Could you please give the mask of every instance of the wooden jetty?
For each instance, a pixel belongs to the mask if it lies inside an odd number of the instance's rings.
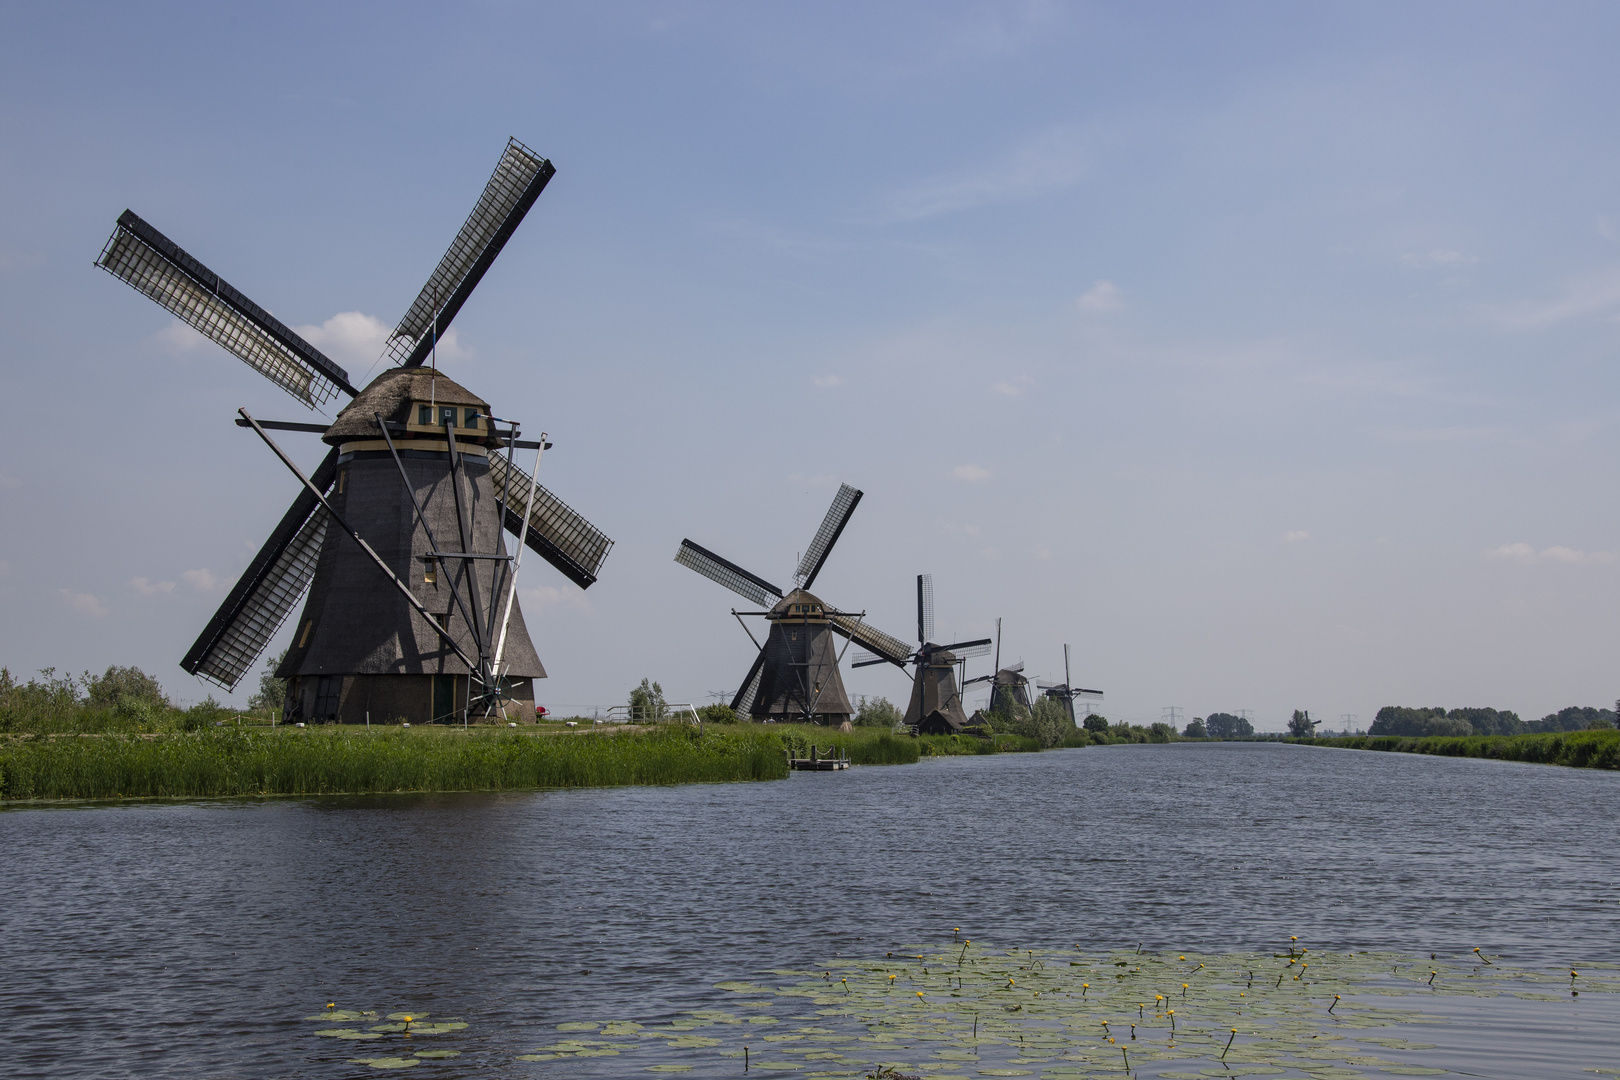
[[[829,754],[837,752],[840,756],[822,757],[818,755],[818,748],[812,744],[810,758],[789,758],[790,769],[801,771],[832,771],[848,769],[851,765],[846,753],[829,748]]]

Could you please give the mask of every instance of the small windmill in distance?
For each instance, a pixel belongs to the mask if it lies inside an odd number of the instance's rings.
[[[1074,700],[1079,697],[1101,699],[1104,695],[1104,691],[1073,687],[1070,672],[1070,646],[1064,643],[1065,679],[1061,685],[1037,681],[1036,686],[1046,697],[1061,701],[1071,723],[1077,722],[1074,706]]]
[[[917,665],[912,694],[904,719],[905,724],[920,734],[955,734],[967,727],[968,719],[962,706],[957,669],[969,657],[986,655],[990,651],[991,638],[938,645],[933,643],[934,625],[933,594],[931,575],[923,574],[917,577],[919,647],[906,662]],[[851,667],[862,667],[893,661],[883,656],[857,657]]]
[[[731,705],[739,717],[766,721],[822,723],[838,726],[850,719],[852,710],[837,666],[841,657],[833,634],[841,635],[887,662],[903,664],[911,652],[904,642],[864,624],[864,613],[843,612],[827,605],[809,591],[864,493],[843,483],[798,565],[794,588],[785,592],[762,578],[684,538],[674,560],[769,610],[758,612],[732,612],[741,624],[743,614],[765,616],[770,627],[763,645],[745,627],[758,652]]]
[[[1002,619],[998,618],[995,642],[996,670],[994,674],[978,677],[965,683],[963,688],[982,683],[990,683],[991,695],[987,710],[1005,715],[1027,714],[1031,709],[1027,678],[1022,674],[1025,663],[1021,660],[1002,669],[999,663],[1001,628]]]

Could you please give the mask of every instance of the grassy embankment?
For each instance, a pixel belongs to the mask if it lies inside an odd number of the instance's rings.
[[[917,737],[894,733],[882,727],[855,727],[850,733],[810,725],[772,724],[769,729],[775,732],[794,757],[808,757],[810,745],[815,745],[822,756],[836,756],[844,752],[854,765],[910,764],[930,756],[967,756],[1014,752],[1039,752],[1042,748],[1037,739],[1005,733],[986,738],[969,735],[932,735]],[[714,730],[731,730],[724,726]],[[1083,740],[1075,745],[1088,745]]]
[[[1356,736],[1288,740],[1306,745],[1377,751],[1495,759],[1585,768],[1620,769],[1620,730],[1610,729],[1508,736],[1406,737],[1380,736]]]
[[[648,731],[563,733],[540,731],[317,727],[276,729],[223,727],[186,733],[25,736],[0,740],[0,799],[77,799],[205,797],[253,795],[471,791],[780,779],[789,771],[779,738],[752,728],[704,732],[671,725]]]

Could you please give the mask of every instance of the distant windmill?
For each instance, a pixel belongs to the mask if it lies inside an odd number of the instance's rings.
[[[916,665],[913,690],[903,722],[923,734],[953,734],[961,731],[969,722],[962,705],[957,669],[967,658],[989,654],[991,638],[938,645],[932,642],[934,631],[934,611],[931,575],[924,574],[917,577],[918,633],[919,647],[906,662]],[[861,667],[896,661],[888,657],[872,655],[858,658],[851,667]]]
[[[427,365],[448,327],[556,170],[513,138],[463,227],[384,347],[388,369],[359,391],[342,368],[132,212],[123,213],[96,264],[156,302],[312,408],[343,393],[353,398],[330,425],[255,420],[241,410],[240,426],[251,426],[298,478],[303,488],[182,661],[183,669],[231,690],[249,670],[307,589],[310,596],[277,676],[288,680],[283,716],[360,722],[369,717],[422,721],[496,710],[514,700],[533,716],[532,679],[546,677],[516,602],[515,583],[522,546],[532,549],[582,588],[592,584],[613,542],[539,484],[512,457],[516,448],[542,450],[544,441],[520,441],[517,423],[492,418],[489,404]],[[320,433],[332,449],[308,477],[273,442],[265,429]],[[502,526],[521,541],[517,557],[506,554]]]
[[[1065,671],[1065,680],[1060,685],[1038,681],[1036,686],[1046,697],[1061,701],[1071,723],[1076,721],[1074,706],[1074,698],[1081,697],[1102,699],[1104,691],[1072,687],[1070,672],[1070,646],[1064,643]]]
[[[999,664],[1001,628],[1001,619],[998,617],[995,644],[996,670],[993,675],[980,676],[964,684],[964,688],[982,683],[990,683],[991,695],[987,711],[1010,715],[1030,712],[1031,706],[1027,679],[1022,673],[1025,663],[1021,660],[1003,669]]]
[[[743,614],[764,615],[770,627],[763,645],[751,636],[758,652],[731,705],[737,715],[759,720],[812,722],[838,725],[850,719],[852,710],[838,667],[840,656],[834,634],[839,634],[886,661],[903,665],[912,650],[902,641],[863,624],[864,613],[849,613],[830,607],[809,591],[864,493],[844,483],[797,567],[794,589],[786,591],[685,538],[674,560],[769,610],[753,613],[732,612],[740,619]]]

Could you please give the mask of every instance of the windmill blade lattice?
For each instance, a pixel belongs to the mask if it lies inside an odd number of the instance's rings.
[[[95,264],[142,293],[249,365],[310,408],[333,399],[340,390],[352,396],[358,393],[349,382],[346,371],[130,211],[125,210]]]
[[[743,718],[749,717],[762,682],[765,654],[762,648],[758,653],[754,662],[731,706],[737,716]]]
[[[423,363],[464,302],[554,174],[555,166],[512,138],[477,203],[431,276],[392,334],[382,357],[391,364],[414,366]]]
[[[597,580],[597,575],[614,542],[542,485],[536,484],[526,540],[528,546],[582,588],[587,588]],[[491,482],[497,497],[506,505],[505,527],[516,536],[523,532],[522,508],[527,505],[533,477],[526,469],[509,464],[501,454],[490,454],[489,459]]]
[[[329,515],[307,491],[301,492],[181,662],[181,668],[231,690],[256,661],[310,584],[326,532]],[[312,475],[310,481],[325,492],[335,479],[338,453],[334,448]]]
[[[920,574],[917,579],[918,607],[918,636],[919,644],[925,644],[932,640],[935,631],[934,620],[934,601],[931,574]]]
[[[795,576],[807,591],[811,588],[831,549],[847,524],[864,492],[842,483],[821,525],[801,559]]]
[[[987,655],[991,652],[991,639],[978,639],[973,641],[956,643],[944,646],[944,650],[948,651],[960,659],[979,657]]]
[[[784,594],[776,587],[729,561],[684,538],[674,560],[757,604],[769,608],[782,600]]]
[[[903,663],[911,658],[913,651],[909,644],[872,627],[855,617],[839,614],[829,614],[829,620],[835,630],[874,656],[893,663]]]

